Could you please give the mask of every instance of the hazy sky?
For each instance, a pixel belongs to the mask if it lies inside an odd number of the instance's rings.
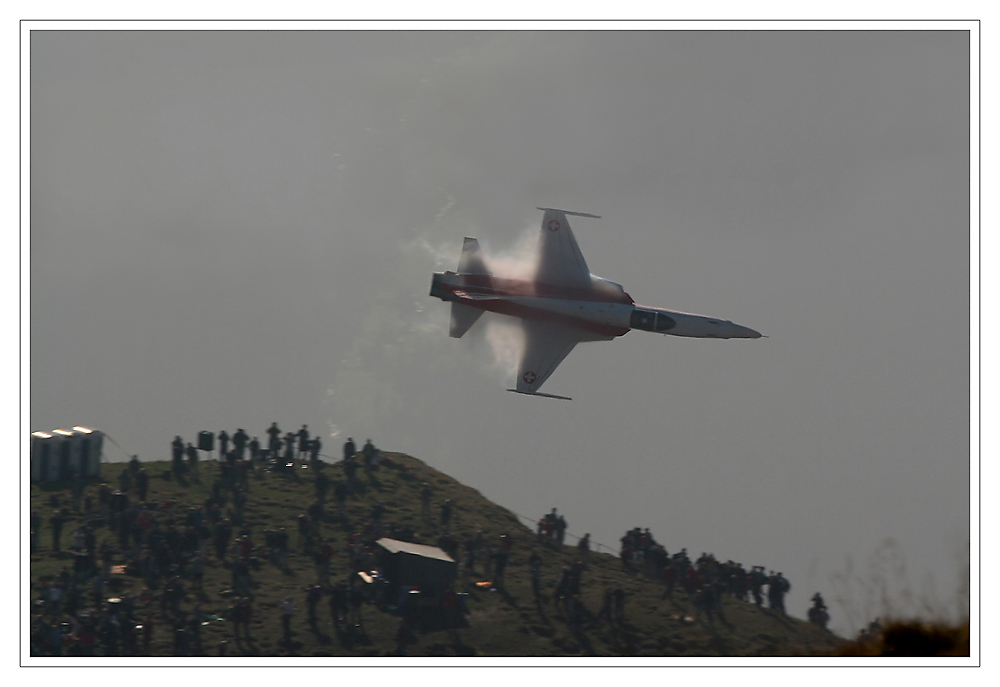
[[[904,588],[950,608],[969,534],[969,34],[961,31],[511,32],[35,32],[31,33],[30,428],[93,425],[145,460],[167,459],[172,436],[242,427],[259,436],[273,420],[288,431],[307,423],[334,455],[347,435],[420,458],[517,513],[535,518],[557,506],[573,533],[612,547],[628,527],[649,527],[671,554],[682,547],[784,572],[792,583],[789,611],[803,617],[813,591],[825,594],[839,632],[870,618],[862,586],[837,583],[840,572],[874,579],[869,560],[890,537],[907,570],[892,598],[902,609]],[[771,338],[707,342],[633,332],[613,342],[580,344],[546,383],[544,391],[574,397],[570,402],[509,394],[514,375],[497,362],[483,335],[489,315],[462,340],[447,338],[448,305],[428,296],[432,271],[455,268],[463,236],[478,237],[491,252],[513,251],[539,231],[540,205],[602,215],[601,219],[572,218],[574,233],[593,273],[620,282],[639,303],[732,319]],[[849,592],[856,618],[833,600]],[[126,457],[109,444],[106,459]]]

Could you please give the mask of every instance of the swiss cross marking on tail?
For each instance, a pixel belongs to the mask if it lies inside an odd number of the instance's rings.
[[[527,371],[523,376],[523,381],[527,384],[533,384],[537,378],[536,374],[532,371]]]
[[[550,219],[547,224],[549,230],[554,232],[560,230],[560,222],[555,219]]]

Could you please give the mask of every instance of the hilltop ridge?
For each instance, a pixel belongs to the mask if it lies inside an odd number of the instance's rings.
[[[544,543],[510,511],[487,500],[480,492],[404,453],[382,452],[389,460],[377,472],[358,471],[359,491],[348,498],[342,519],[329,492],[322,520],[320,536],[332,538],[331,580],[345,580],[351,571],[347,545],[352,534],[364,540],[376,533],[445,548],[456,547],[459,574],[455,590],[468,594],[463,626],[451,629],[420,628],[405,651],[410,656],[664,657],[677,656],[801,656],[833,653],[843,640],[815,625],[723,595],[719,617],[710,618],[696,607],[696,599],[678,587],[666,595],[663,582],[626,568],[618,557],[591,551],[585,556],[575,547]],[[232,624],[223,620],[231,604],[233,582],[229,560],[207,555],[201,595],[186,584],[179,606],[183,613],[199,612],[212,619],[201,626],[199,644],[203,655],[217,656],[222,641],[228,656],[387,656],[396,650],[400,616],[367,603],[361,610],[364,632],[341,632],[333,624],[324,597],[315,629],[307,622],[305,590],[316,582],[315,561],[301,547],[296,522],[316,498],[316,471],[298,463],[289,475],[258,469],[248,478],[244,520],[260,564],[251,574],[253,598],[252,641],[234,641]],[[197,481],[172,479],[169,462],[143,463],[150,476],[148,499],[162,521],[180,524],[190,508],[203,508],[221,474],[218,462],[202,462]],[[68,507],[72,501],[68,484],[31,486],[31,508],[44,518],[41,541],[31,557],[32,600],[42,599],[61,570],[73,570],[72,556],[51,550],[49,520],[55,506]],[[149,650],[155,656],[173,656],[172,616],[160,600],[165,588],[146,590],[141,576],[116,575],[114,595],[137,600],[137,616],[151,618],[156,629]],[[502,533],[514,540],[503,586],[489,584],[482,560],[475,560],[474,574],[464,575],[463,544],[481,532],[487,549],[497,549]],[[99,548],[107,541],[111,563],[124,565],[127,557],[96,506],[99,482],[89,483],[84,494],[92,499],[90,516],[70,510],[64,529],[65,548],[74,541],[70,533],[91,519]],[[552,596],[559,574],[582,559],[579,621],[573,624]],[[285,527],[291,537],[286,572],[268,558],[265,531]],[[598,616],[608,589],[621,589],[625,599],[623,621]],[[535,605],[528,562],[533,550],[541,557],[542,604]],[[282,643],[281,600],[293,600],[292,643]],[[441,506],[447,500],[451,503],[450,539],[442,539]],[[102,480],[114,487],[123,464],[103,464]],[[326,463],[321,471],[336,481],[343,477],[341,465]],[[33,604],[33,624],[45,618],[45,604]],[[425,511],[421,496],[425,484],[431,488],[430,513]],[[89,594],[83,602],[91,613]]]

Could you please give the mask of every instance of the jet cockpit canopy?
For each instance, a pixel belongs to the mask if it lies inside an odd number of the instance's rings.
[[[676,321],[671,318],[664,313],[657,310],[635,307],[631,315],[629,324],[630,328],[653,332],[658,332],[665,333],[676,325]]]

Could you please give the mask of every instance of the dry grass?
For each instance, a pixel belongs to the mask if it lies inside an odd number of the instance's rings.
[[[832,599],[858,639],[843,646],[835,655],[852,656],[969,656],[970,578],[970,553],[968,540],[954,552],[955,562],[959,571],[957,588],[950,597],[943,599],[937,593],[933,578],[926,577],[918,593],[909,577],[904,557],[897,542],[887,537],[868,558],[866,572],[856,572],[852,560],[846,558],[844,569],[832,577],[834,592]]]
[[[888,621],[879,631],[840,646],[832,655],[837,656],[951,657],[970,656],[970,643],[969,624],[955,625],[938,622],[908,621]]]

